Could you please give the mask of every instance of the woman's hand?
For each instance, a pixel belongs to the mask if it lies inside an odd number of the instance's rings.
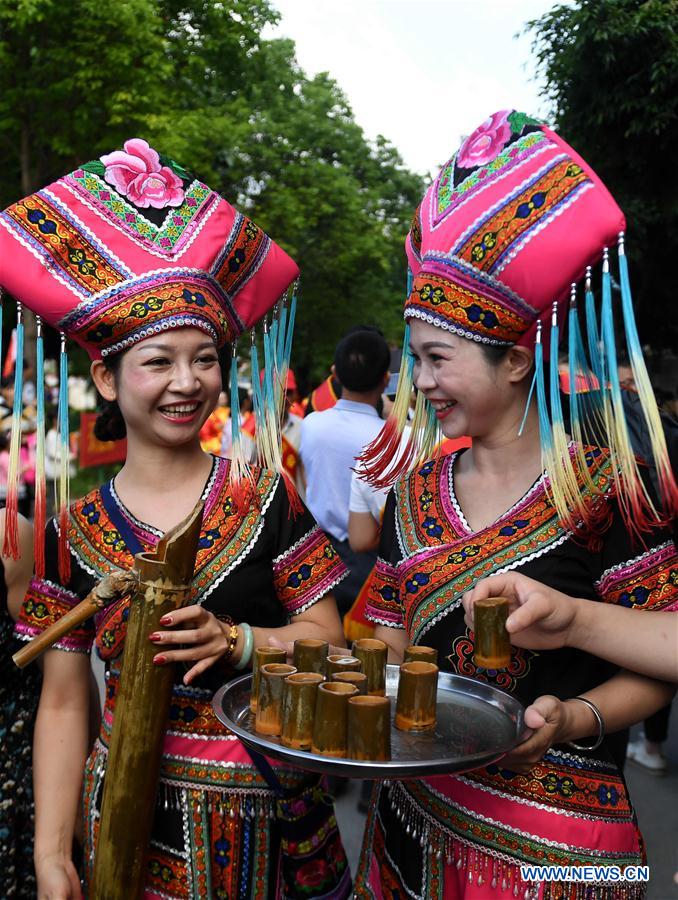
[[[198,605],[192,605],[172,612],[161,619],[160,624],[172,629],[153,632],[149,638],[159,650],[153,660],[154,664],[161,665],[173,662],[196,662],[183,676],[183,683],[187,685],[223,657],[229,645],[229,626],[221,622],[210,612]],[[234,663],[239,659],[241,647],[236,646],[231,658]],[[243,641],[239,634],[238,645]],[[177,649],[173,649],[179,645],[184,645]]]
[[[511,572],[481,580],[473,590],[466,592],[463,601],[466,613],[465,622],[473,630],[473,606],[478,600],[490,597],[506,597],[509,601],[510,614],[506,624],[513,646],[536,650],[556,649],[566,645],[578,611],[581,601],[563,594],[521,574]]]
[[[528,728],[533,729],[532,734],[501,760],[501,766],[515,772],[526,773],[541,760],[550,747],[563,741],[568,717],[568,710],[564,702],[551,695],[545,695],[538,698],[525,711],[525,723]]]
[[[41,858],[35,862],[38,889],[37,894],[38,900],[81,900],[82,896],[79,877],[71,860],[55,856]]]

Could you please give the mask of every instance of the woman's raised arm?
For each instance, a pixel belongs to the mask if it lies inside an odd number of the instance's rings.
[[[536,650],[568,646],[577,648],[643,675],[662,680],[678,682],[678,616],[666,610],[656,611],[633,610],[611,604],[570,597],[521,574],[510,572],[482,580],[464,596],[467,624],[473,629],[473,606],[478,600],[493,596],[505,596],[509,601],[511,613],[505,625],[515,646]]]

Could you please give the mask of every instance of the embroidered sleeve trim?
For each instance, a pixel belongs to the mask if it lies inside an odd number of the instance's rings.
[[[305,534],[290,547],[281,554],[273,559],[273,566],[275,567],[282,563],[295,553],[307,542],[312,540],[313,535],[318,534],[320,530],[319,526],[315,525]]]
[[[296,616],[308,609],[321,599],[331,591],[349,575],[348,570],[344,570],[341,574],[337,575],[334,579],[320,585],[315,593],[310,596],[303,605],[292,609],[288,609],[289,616]]]
[[[597,592],[605,602],[616,603],[627,608],[661,610],[674,606],[678,600],[678,557],[674,542],[670,540],[627,561],[616,565],[606,570],[595,586]]]
[[[273,577],[278,597],[289,615],[297,615],[319,600],[333,587],[347,575],[347,570],[336,551],[320,528],[316,526],[286,551],[275,559],[273,565]]]
[[[16,634],[22,640],[30,640],[43,632],[50,626],[60,619],[78,603],[80,598],[74,593],[50,581],[33,578],[30,584],[23,602],[19,620],[16,626]],[[93,623],[89,620],[70,632],[53,645],[55,649],[84,652],[89,652],[92,644],[94,632]]]
[[[403,611],[401,606],[400,591],[397,568],[380,558],[375,565],[368,588],[365,612],[365,616],[369,621],[397,628],[404,628]]]

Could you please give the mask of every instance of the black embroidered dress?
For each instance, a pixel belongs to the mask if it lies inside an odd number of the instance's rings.
[[[471,531],[453,492],[456,454],[429,462],[394,488],[386,507],[377,573],[368,598],[367,617],[377,623],[407,630],[410,641],[437,647],[441,669],[487,681],[519,697],[525,705],[544,693],[568,700],[610,679],[616,668],[576,649],[535,652],[514,648],[509,669],[499,672],[478,669],[473,660],[473,638],[465,625],[461,595],[483,577],[514,569],[567,594],[639,609],[665,610],[678,608],[678,556],[667,533],[652,532],[645,545],[632,546],[610,490],[611,467],[608,452],[591,447],[587,454],[590,476],[605,496],[605,514],[598,548],[590,550],[561,527],[542,478],[507,513],[479,532]],[[358,898],[447,898],[578,897],[586,885],[557,882],[534,884],[520,880],[521,864],[638,865],[644,861],[642,842],[615,752],[615,736],[608,736],[599,749],[591,753],[554,745],[528,774],[513,773],[498,764],[457,777],[447,776],[396,783],[380,791],[370,811],[356,887]],[[598,898],[642,897],[642,885],[609,883],[596,889]]]
[[[189,688],[179,683],[184,670],[178,670],[165,740],[145,897],[153,898],[270,898],[284,896],[322,897],[330,885],[338,898],[350,894],[350,875],[332,812],[327,809],[320,785],[309,788],[318,807],[318,831],[295,841],[279,825],[283,813],[294,819],[294,805],[283,810],[238,739],[219,723],[211,708],[212,693],[228,677],[211,669]],[[323,597],[344,575],[343,565],[307,510],[296,519],[290,515],[286,492],[279,476],[264,470],[254,470],[259,501],[243,518],[236,513],[229,491],[229,461],[216,458],[203,498],[206,504],[193,585],[197,604],[259,627],[278,628]],[[73,572],[67,586],[58,584],[55,523],[48,524],[48,569],[45,580],[32,582],[18,627],[21,636],[31,638],[81,600],[101,577],[113,569],[129,569],[134,560],[108,515],[99,488],[71,506],[69,528]],[[124,602],[109,608],[56,645],[61,650],[89,652],[93,643],[106,664],[106,697],[100,734],[87,761],[84,790],[86,883],[90,874],[99,825],[99,813],[108,745],[114,713],[128,609]],[[135,519],[120,503],[111,482],[110,491],[118,509],[142,546],[152,547],[161,534]],[[275,766],[276,775],[284,788],[302,788],[309,780],[301,770]],[[294,857],[293,873],[288,863]]]

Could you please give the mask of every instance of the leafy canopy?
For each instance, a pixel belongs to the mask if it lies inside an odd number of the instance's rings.
[[[675,313],[675,260],[678,256],[678,169],[675,164],[678,130],[678,6],[677,0],[578,0],[572,5],[556,5],[542,18],[529,23],[540,70],[545,79],[544,96],[550,100],[556,122],[565,137],[599,173],[628,218],[628,244],[637,316],[642,339],[656,346],[675,347],[678,343],[678,320]]]
[[[279,19],[267,0],[127,0],[123,3],[102,3],[98,0],[71,0],[66,8],[55,0],[0,0],[0,140],[6,164],[0,176],[0,201],[4,205],[81,164],[121,145],[130,136],[144,137],[161,152],[176,159],[251,216],[298,261],[302,271],[301,298],[293,361],[315,381],[326,375],[337,340],[352,323],[379,324],[390,337],[399,341],[406,261],[402,244],[414,209],[423,191],[423,179],[407,170],[395,148],[382,137],[368,142],[339,86],[325,73],[309,78],[296,63],[293,41],[264,39],[264,29]]]

